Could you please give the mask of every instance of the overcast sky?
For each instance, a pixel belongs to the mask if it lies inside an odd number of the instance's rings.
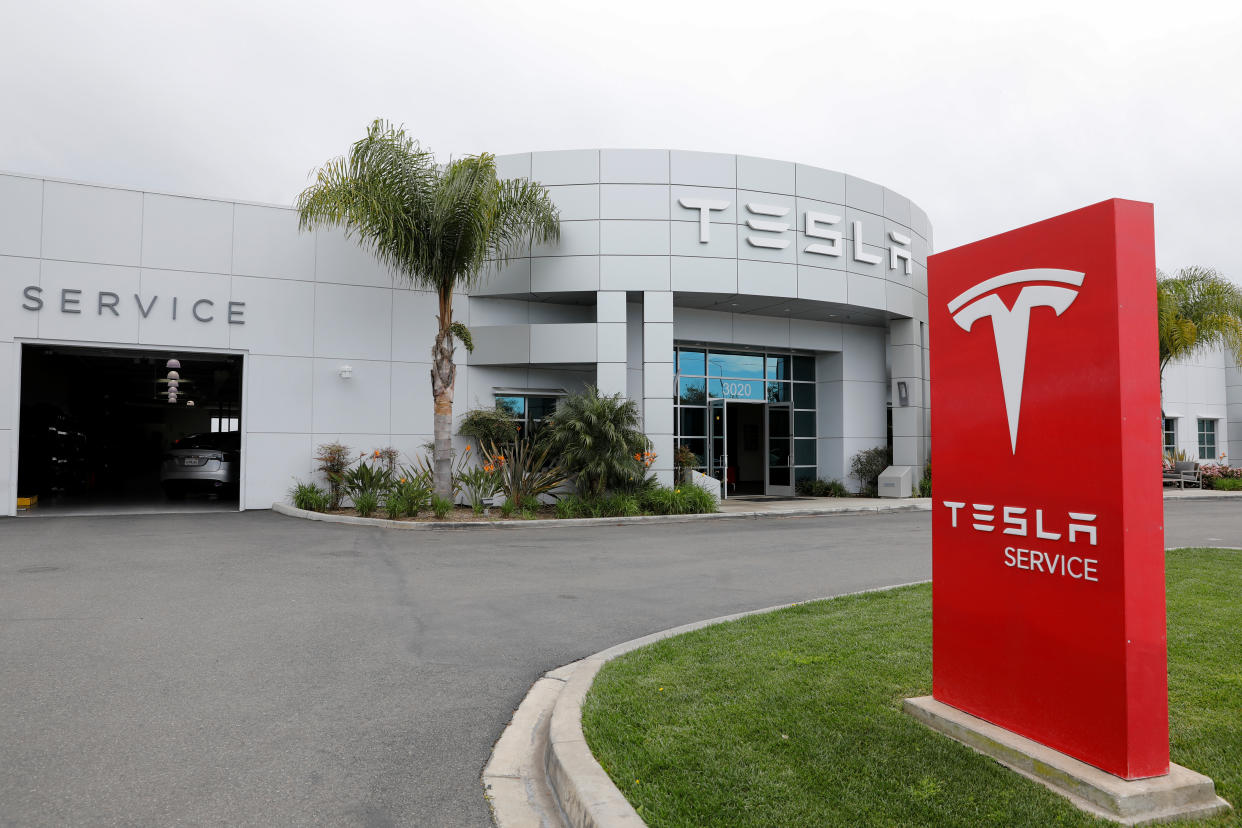
[[[346,150],[375,116],[399,122],[442,157],[467,153],[608,147],[682,148],[766,156],[837,169],[882,183],[912,198],[930,214],[939,250],[1114,196],[1155,202],[1158,264],[1167,271],[1190,263],[1216,267],[1242,283],[1242,61],[1241,2],[947,2],[698,2],[631,0],[621,3],[520,1],[352,2],[71,2],[5,0],[0,27],[0,170],[198,195],[290,204],[315,165]]]

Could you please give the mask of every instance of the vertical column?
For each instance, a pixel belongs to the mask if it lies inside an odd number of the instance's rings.
[[[673,293],[666,291],[646,291],[643,295],[643,406],[644,430],[651,441],[657,457],[652,469],[662,485],[673,485],[673,384],[674,380],[673,359]]]
[[[893,466],[911,466],[915,482],[921,476],[926,460],[926,411],[923,330],[917,319],[892,319],[889,324],[891,368],[891,391],[893,426]]]
[[[601,395],[627,394],[626,292],[622,291],[598,291],[597,296],[597,347],[596,384]]]
[[[857,452],[886,444],[886,396],[884,336],[880,328],[845,325],[842,330],[842,352],[822,354],[817,360],[818,473],[821,478],[839,480],[852,491],[858,491],[861,483],[850,476],[850,462]]]

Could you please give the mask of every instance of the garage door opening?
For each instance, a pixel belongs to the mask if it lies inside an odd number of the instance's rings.
[[[22,349],[18,484],[18,498],[37,497],[37,503],[23,514],[112,514],[187,511],[236,510],[239,504],[242,361],[241,355],[69,347],[24,344]]]

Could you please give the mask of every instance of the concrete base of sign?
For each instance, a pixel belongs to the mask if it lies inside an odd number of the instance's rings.
[[[1213,781],[1208,777],[1173,763],[1167,776],[1131,781],[1125,780],[926,696],[904,699],[904,710],[923,723],[1062,795],[1083,811],[1128,826],[1211,817],[1229,811],[1230,803],[1216,795]]]

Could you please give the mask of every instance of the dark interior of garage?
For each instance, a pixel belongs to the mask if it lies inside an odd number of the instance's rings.
[[[37,497],[39,512],[70,508],[124,511],[181,504],[190,507],[209,504],[236,508],[240,475],[240,438],[242,359],[240,355],[24,345],[22,354],[18,481],[18,497]]]

